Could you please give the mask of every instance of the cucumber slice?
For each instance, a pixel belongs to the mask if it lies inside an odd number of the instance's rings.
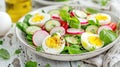
[[[65,40],[69,43],[71,44],[78,45],[80,44],[80,36],[78,37],[79,36],[67,35],[69,36],[65,36]]]
[[[84,12],[79,10],[75,10],[72,12],[74,12],[76,17],[81,18],[86,18],[87,16],[88,15]]]
[[[49,31],[55,27],[60,26],[60,22],[56,20],[50,20],[46,22],[45,27],[46,30]]]
[[[37,26],[28,26],[30,27],[26,28],[26,33],[29,34],[33,35],[35,31],[36,32],[37,30],[41,30],[41,28]]]
[[[88,32],[97,33],[98,27],[94,25],[90,25],[86,28],[86,32]]]
[[[59,35],[64,35],[65,33],[65,29],[62,27],[54,27],[50,32],[51,35],[58,32],[59,33],[61,34]]]
[[[52,10],[48,12],[51,16],[54,15],[59,15],[60,13],[59,9],[56,9]]]

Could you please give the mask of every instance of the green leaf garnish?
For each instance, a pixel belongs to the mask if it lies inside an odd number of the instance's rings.
[[[51,67],[50,64],[46,64],[46,66],[44,67]]]
[[[42,46],[38,46],[36,49],[36,51],[40,51],[39,52],[43,51],[43,50]]]
[[[4,59],[9,59],[10,57],[10,56],[9,52],[5,49],[1,48],[0,51],[0,57]]]
[[[37,67],[37,62],[29,61],[27,63],[26,61],[25,67]]]
[[[110,30],[107,30],[103,29],[100,33],[99,35],[101,40],[103,40],[105,42],[105,46],[106,45],[114,41],[117,37],[116,33]]]
[[[78,67],[81,67],[79,63]]]
[[[102,6],[106,6],[107,4],[110,0],[101,0],[100,3]]]
[[[92,20],[88,20],[89,24],[93,25],[100,26],[99,21],[97,19],[96,21]]]
[[[28,26],[28,24],[26,23],[21,22],[17,22],[16,25],[19,29],[25,33],[26,33],[26,29]]]
[[[31,25],[29,23],[29,19],[33,16],[31,14],[27,14],[24,19],[23,22],[29,24],[27,25]]]
[[[70,18],[71,19],[67,22],[69,22],[69,26],[72,28],[80,28],[81,26],[78,19],[74,17]]]
[[[3,43],[3,40],[0,40],[0,45],[4,44]]]
[[[78,54],[87,52],[87,50],[85,50],[82,46],[78,45],[71,45],[69,46],[65,46],[64,50],[60,53],[65,54]]]
[[[60,14],[61,18],[65,21],[68,21],[70,18],[70,13],[69,15],[68,11],[64,10],[60,10]]]
[[[15,54],[20,54],[21,53],[21,49],[17,49],[15,52]]]

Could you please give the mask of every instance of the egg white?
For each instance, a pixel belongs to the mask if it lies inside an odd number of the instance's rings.
[[[83,33],[81,36],[81,41],[82,45],[86,50],[91,51],[101,48],[104,44],[104,43],[103,41],[101,46],[97,46],[90,43],[89,42],[88,37],[93,36],[99,37],[99,35],[86,32],[87,33]],[[85,42],[86,44],[87,45],[84,44]],[[84,43],[83,44],[83,42],[84,42]]]
[[[106,20],[98,20],[100,25],[102,25],[109,24],[111,21],[111,16],[107,14],[101,13],[97,13],[99,14],[93,14],[87,17],[88,20],[94,20],[92,21],[96,22],[96,16],[101,14],[102,15],[106,16],[108,19]]]
[[[30,25],[32,25],[41,26],[45,24],[45,22],[49,20],[50,19],[50,15],[45,13],[37,13],[40,15],[44,16],[44,19],[38,22],[32,22],[33,17],[34,19],[35,14],[31,17],[29,21]]]
[[[65,46],[65,42],[64,38],[63,41],[64,43],[60,45],[63,45],[58,49],[53,48],[49,48],[46,44],[46,39],[47,39],[52,36],[50,35],[46,37],[43,42],[42,45],[43,48],[46,53],[56,54],[60,54],[63,50]]]
[[[12,24],[12,21],[10,17],[7,13],[3,12],[0,12],[0,36],[4,36],[10,29]]]

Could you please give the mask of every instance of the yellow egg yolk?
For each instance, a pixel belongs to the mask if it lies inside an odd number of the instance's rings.
[[[90,43],[96,46],[101,47],[103,43],[101,39],[100,41],[100,38],[96,36],[90,36],[88,37],[89,43]]]
[[[39,22],[44,19],[44,16],[37,13],[37,15],[36,13],[32,19],[32,22]]]
[[[109,18],[107,16],[100,14],[98,14],[98,16],[97,14],[95,18],[98,20],[107,20]]]
[[[59,49],[61,46],[61,41],[60,36],[56,35],[53,36],[48,38],[47,38],[46,42],[46,46],[50,48],[52,48]]]

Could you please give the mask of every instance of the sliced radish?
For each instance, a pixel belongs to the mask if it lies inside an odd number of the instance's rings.
[[[71,17],[75,16],[74,11],[71,11],[70,14]]]
[[[83,19],[79,18],[77,19],[79,20],[81,25],[87,25],[88,23],[87,19]]]
[[[99,35],[100,33],[103,29],[109,30],[112,30],[112,28],[106,25],[99,27],[98,32]]]
[[[84,33],[84,30],[77,29],[73,28],[69,28],[68,30],[67,28],[67,33],[70,34],[80,34]]]
[[[35,46],[40,46],[45,38],[49,35],[46,31],[42,30],[38,30],[40,31],[36,31],[33,35],[32,39]]]
[[[59,15],[52,15],[52,19],[58,20],[61,19]]]
[[[53,28],[50,32],[51,36],[53,33],[60,33],[60,35],[64,35],[65,33],[65,29],[62,27],[57,27]]]

